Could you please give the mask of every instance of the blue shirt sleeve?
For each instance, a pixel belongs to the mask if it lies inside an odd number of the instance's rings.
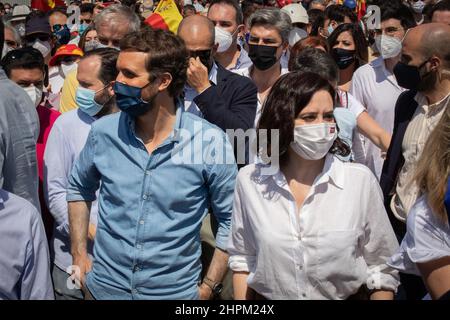
[[[75,161],[69,180],[67,191],[67,202],[80,201],[92,202],[96,199],[96,191],[98,190],[100,183],[100,175],[95,164],[96,137],[95,126],[93,126],[88,136],[87,141],[77,160]]]
[[[210,154],[216,153],[211,165],[208,165],[208,175],[207,184],[209,189],[210,203],[213,213],[218,222],[218,231],[216,237],[216,246],[223,251],[227,251],[228,238],[231,227],[231,221],[234,191],[237,173],[237,167],[234,156],[233,150],[225,134],[221,132],[222,139],[218,139],[210,145]]]
[[[444,200],[444,204],[447,212],[447,217],[450,225],[450,176],[448,179],[447,189]]]

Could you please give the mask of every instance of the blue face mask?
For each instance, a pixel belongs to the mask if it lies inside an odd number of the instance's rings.
[[[327,29],[328,33],[328,37],[329,36],[333,33],[334,29],[332,25],[330,23]]]
[[[102,110],[103,106],[103,105],[98,104],[95,100],[95,94],[100,91],[104,89],[104,88],[96,92],[96,91],[85,88],[81,87],[77,87],[76,96],[76,102],[78,106],[81,110],[87,114],[92,117],[96,115]]]
[[[82,23],[84,24],[80,24],[79,26],[79,30],[78,30],[80,37],[88,27],[90,25],[86,24]]]
[[[122,112],[126,113],[132,117],[137,117],[142,115],[146,113],[151,109],[153,105],[154,97],[149,102],[142,100],[142,90],[150,84],[150,82],[146,85],[140,88],[132,86],[122,83],[116,81],[114,84],[113,89],[115,93],[117,106]]]
[[[70,40],[71,36],[70,31],[67,26],[68,25],[55,25],[54,28],[54,35],[57,39],[58,44],[63,45],[68,44]]]

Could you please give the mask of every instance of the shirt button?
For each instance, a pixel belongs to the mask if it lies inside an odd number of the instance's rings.
[[[306,298],[306,294],[304,292],[302,295],[303,298]]]
[[[146,175],[150,175],[151,171],[147,170],[145,172]]]
[[[141,249],[142,247],[142,245],[141,244],[137,244],[136,247],[137,249]]]
[[[133,289],[132,292],[132,294],[136,294],[139,292],[135,289]]]
[[[141,225],[145,224],[144,223],[144,220],[140,220],[139,223]]]
[[[133,271],[136,272],[140,271],[139,265],[138,267],[137,265],[135,266],[134,267]]]
[[[144,196],[142,197],[145,201],[147,199],[147,195],[143,195]]]

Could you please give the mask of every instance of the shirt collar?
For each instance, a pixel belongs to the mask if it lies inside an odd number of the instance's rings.
[[[171,142],[179,142],[180,138],[179,134],[182,123],[182,115],[184,112],[184,104],[182,100],[178,98],[177,98],[175,104],[176,102],[176,118],[174,128],[172,132],[166,141]],[[127,118],[127,122],[131,131],[135,137],[139,140],[137,137],[135,130],[135,122],[133,117],[131,117],[127,114],[125,114]]]
[[[332,182],[335,186],[341,189],[344,187],[345,176],[344,163],[332,154],[328,153],[325,159],[324,167],[321,173],[317,177],[313,184],[313,188],[314,187],[323,183],[328,183]],[[275,183],[281,188],[286,189],[288,184],[284,175],[278,167],[275,172],[276,173],[271,174],[269,173],[265,174],[261,171],[261,180],[263,181],[272,178]],[[268,168],[270,165],[260,164],[256,164],[262,168],[264,167]]]
[[[216,63],[214,62],[211,70],[209,74],[209,80],[215,84],[216,86],[217,84],[217,78],[218,68]]]
[[[434,110],[441,109],[439,108],[443,107],[449,98],[450,97],[450,93],[447,94],[444,98],[439,101],[435,103],[430,105],[428,104],[428,100],[425,95],[424,96],[421,92],[417,92],[417,93],[414,98],[414,99],[418,104],[421,107],[427,112],[431,112]]]

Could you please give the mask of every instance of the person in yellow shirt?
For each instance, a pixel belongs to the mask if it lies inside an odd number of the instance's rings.
[[[76,91],[79,85],[76,77],[77,73],[77,70],[74,70],[67,75],[62,88],[61,95],[60,106],[59,111],[62,113],[72,110],[78,107],[76,103],[75,98]]]

